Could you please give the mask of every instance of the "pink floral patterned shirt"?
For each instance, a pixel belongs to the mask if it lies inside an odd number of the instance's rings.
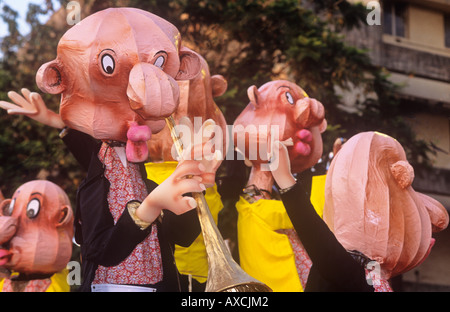
[[[93,284],[129,284],[133,285],[154,284],[162,280],[163,274],[162,269],[161,252],[157,235],[157,229],[156,224],[152,224],[152,230],[145,240],[138,244],[132,252],[126,259],[116,266],[108,267],[100,266],[97,268]],[[107,199],[110,211],[116,223],[126,207],[126,203],[132,200],[137,200],[142,202],[148,194],[144,181],[142,179],[138,165],[127,162],[125,167],[114,147],[109,147],[107,143],[103,143],[98,154],[99,158],[105,166],[105,177],[110,181],[110,188]]]

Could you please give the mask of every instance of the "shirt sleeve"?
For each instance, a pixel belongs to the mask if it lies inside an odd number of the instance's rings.
[[[311,260],[315,269],[319,271],[321,276],[328,281],[342,290],[361,290],[370,288],[365,279],[365,272],[363,267],[357,262],[352,257],[339,242],[323,220],[316,212],[310,200],[310,195],[298,181],[294,188],[281,195],[283,203],[295,229]]]
[[[201,232],[201,228],[199,220],[196,209],[193,209],[181,215],[177,215],[168,210],[164,210],[163,224],[164,228],[164,234],[167,235],[171,243],[179,245],[183,247],[187,247],[191,245]]]
[[[144,229],[138,226],[129,214],[129,210],[125,208],[117,223],[110,228],[110,233],[104,243],[100,242],[102,250],[97,259],[97,263],[104,266],[114,266],[119,264],[129,256],[136,246],[140,243],[149,235],[152,230],[152,226],[149,226]]]

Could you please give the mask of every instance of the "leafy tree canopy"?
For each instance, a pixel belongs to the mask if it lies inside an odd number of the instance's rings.
[[[212,74],[222,74],[228,81],[228,91],[216,100],[230,125],[248,102],[246,91],[250,85],[259,86],[270,80],[283,78],[291,80],[302,86],[310,96],[318,99],[324,104],[329,127],[324,136],[324,153],[328,154],[336,137],[341,136],[349,137],[359,131],[376,130],[393,136],[405,146],[410,160],[413,164],[427,163],[428,146],[421,141],[416,140],[414,134],[402,119],[395,93],[396,87],[387,81],[387,73],[381,68],[373,66],[365,51],[345,44],[343,31],[360,26],[365,20],[367,12],[364,6],[342,1],[323,0],[317,1],[277,0],[170,0],[88,0],[80,1],[84,12],[91,13],[112,6],[130,6],[148,10],[174,23],[180,30],[186,44],[200,53],[207,59]],[[39,175],[58,181],[72,197],[83,174],[58,137],[57,131],[38,124],[24,116],[10,116],[0,111],[0,125],[3,129],[0,136],[0,184],[5,196],[26,180],[32,179]],[[54,58],[59,37],[70,27],[63,21],[59,23],[41,23],[39,17],[55,11],[52,0],[44,0],[41,5],[30,4],[26,20],[31,27],[30,34],[21,34],[18,29],[16,12],[0,1],[1,9],[0,16],[9,33],[1,40],[0,79],[0,100],[8,100],[7,92],[11,90],[18,91],[23,87],[36,91],[35,74],[40,65]],[[357,111],[347,112],[341,109],[342,97],[337,90],[351,90],[355,88],[362,90],[364,96],[354,102]],[[42,95],[48,106],[57,112],[59,99],[54,96]],[[65,7],[67,0],[59,0],[61,7]]]

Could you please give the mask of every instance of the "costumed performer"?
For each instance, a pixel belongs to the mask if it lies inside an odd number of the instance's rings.
[[[254,85],[247,90],[250,102],[234,122],[233,133],[236,147],[245,157],[245,161],[251,168],[250,176],[243,194],[235,206],[238,212],[238,247],[241,267],[250,275],[269,286],[274,291],[302,291],[306,285],[311,262],[300,241],[277,193],[272,190],[274,181],[271,173],[267,166],[270,144],[274,140],[285,141],[289,146],[289,157],[292,163],[292,173],[299,173],[314,165],[322,155],[322,139],[321,134],[326,128],[323,105],[315,99],[309,98],[301,87],[289,81],[278,80],[266,83],[258,89]],[[319,189],[318,200],[323,203],[323,187]],[[317,214],[321,215],[323,206],[318,205]]]
[[[218,97],[226,91],[227,83],[222,75],[210,75],[209,67],[206,61],[201,55],[197,54],[201,64],[201,70],[196,77],[190,80],[177,81],[180,89],[180,100],[176,112],[172,115],[185,144],[189,145],[196,140],[202,142],[213,134],[217,141],[212,146],[217,160],[213,162],[202,162],[208,167],[206,171],[210,173],[209,178],[202,181],[206,188],[205,198],[214,220],[217,225],[219,213],[223,207],[221,197],[217,189],[217,185],[214,180],[216,171],[222,162],[222,155],[225,155],[228,145],[226,122],[222,113],[214,101],[214,97]],[[202,232],[189,247],[175,245],[175,259],[178,269],[182,275],[182,281],[188,286],[184,288],[193,291],[204,291],[208,273],[208,262]],[[149,153],[149,162],[145,164],[148,178],[159,184],[171,175],[177,166],[176,153],[169,129],[166,127],[148,141]],[[199,133],[200,129],[206,130],[205,125],[201,127],[205,122],[212,128],[211,133]]]
[[[310,273],[306,290],[313,291],[393,291],[388,279],[412,269],[426,259],[434,242],[431,232],[437,232],[447,228],[449,220],[448,213],[442,205],[430,197],[415,191],[411,186],[414,176],[414,170],[408,162],[402,146],[393,138],[377,132],[363,132],[352,137],[344,144],[333,160],[327,175],[324,212],[323,220],[317,216],[301,181],[296,181],[289,171],[290,163],[286,147],[281,143],[274,143],[274,157],[278,157],[278,167],[272,170],[273,176],[281,190],[283,202],[297,232],[313,263]]]
[[[42,180],[34,180],[21,185],[14,193],[10,199],[4,199],[0,205],[0,268],[4,277],[0,281],[0,291],[5,292],[70,292],[70,287],[67,281],[67,271],[66,266],[71,258],[72,252],[73,226],[73,212],[67,195],[60,187],[50,181]]]
[[[22,90],[23,97],[14,92],[8,93],[14,104],[5,102],[0,103],[10,114],[25,114],[38,121],[57,128],[64,128],[61,135],[66,145],[88,174],[78,189],[75,222],[75,237],[81,248],[83,279],[80,291],[181,291],[178,281],[178,273],[173,260],[174,245],[189,246],[200,232],[200,225],[195,212],[196,203],[194,199],[183,194],[205,190],[201,181],[206,168],[197,161],[191,160],[180,162],[174,173],[160,185],[146,179],[144,164],[148,157],[147,141],[165,126],[164,119],[175,111],[179,100],[179,88],[176,80],[189,80],[200,72],[200,63],[196,55],[181,45],[181,37],[175,26],[152,13],[132,8],[111,8],[92,14],[66,32],[58,43],[57,59],[41,66],[36,76],[37,84],[42,91],[53,94],[61,94],[60,112],[57,114],[47,109],[39,94]]]

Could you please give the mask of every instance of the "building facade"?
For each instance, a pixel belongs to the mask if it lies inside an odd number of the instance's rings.
[[[366,25],[345,34],[347,42],[355,46],[368,49],[373,64],[384,67],[390,74],[388,79],[402,87],[398,91],[405,120],[409,123],[419,139],[423,140],[435,151],[429,155],[433,167],[415,171],[414,189],[432,196],[443,204],[450,212],[450,0],[407,0],[381,1],[362,1],[367,8],[368,16]],[[450,291],[450,228],[435,235],[436,242],[428,259],[418,267],[402,276],[400,286],[402,290],[421,291],[431,290],[438,291]]]

